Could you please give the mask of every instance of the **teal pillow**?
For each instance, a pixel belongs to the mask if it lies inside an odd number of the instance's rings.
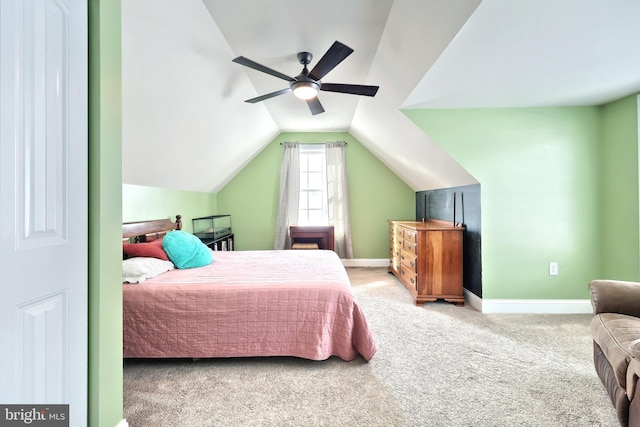
[[[213,260],[212,252],[199,238],[192,234],[179,230],[175,230],[166,234],[162,241],[162,246],[168,257],[178,269],[184,269],[200,267],[210,264]]]

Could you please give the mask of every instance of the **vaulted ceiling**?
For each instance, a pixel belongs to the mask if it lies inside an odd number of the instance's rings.
[[[416,191],[475,183],[475,179],[401,113],[403,108],[465,108],[599,105],[640,91],[640,0],[328,0],[310,3],[291,0],[139,0],[122,2],[123,183],[216,193],[280,132],[315,132],[348,131]],[[302,50],[314,54],[310,69],[336,39],[355,50],[322,80],[327,82],[380,85],[375,98],[326,92],[318,96],[327,112],[313,116],[304,102],[288,93],[253,105],[242,101],[288,87],[287,81],[232,63],[232,59],[241,55],[293,77],[303,69],[295,55]]]

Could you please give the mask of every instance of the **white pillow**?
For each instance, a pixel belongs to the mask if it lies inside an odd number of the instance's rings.
[[[148,257],[133,257],[135,258],[124,259],[122,265],[123,273],[123,282],[134,283],[141,283],[148,279],[156,276],[164,272],[174,269],[174,265],[171,261]]]

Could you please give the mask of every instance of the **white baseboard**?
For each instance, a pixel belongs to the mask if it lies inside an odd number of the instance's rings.
[[[480,312],[482,312],[482,299],[473,293],[466,289],[463,290],[464,296],[465,304],[470,305],[475,309]]]
[[[569,300],[565,299],[555,300],[518,300],[496,299],[493,300],[481,299],[470,292],[465,291],[465,300],[467,300],[468,296],[473,295],[473,297],[469,297],[469,301],[473,307],[484,313],[516,313],[547,314],[592,314],[593,310],[590,299],[580,300]],[[480,300],[480,307],[477,306],[477,301],[471,302],[474,296],[476,300]]]
[[[466,304],[483,313],[524,313],[539,314],[592,314],[593,310],[590,299],[525,299],[521,300],[513,299],[483,299],[466,289],[464,289],[464,299]],[[342,259],[344,267],[389,267],[389,259]]]
[[[125,418],[124,419],[120,421],[115,427],[129,427],[129,425]]]
[[[391,264],[388,258],[383,259],[340,259],[345,267],[387,267]]]

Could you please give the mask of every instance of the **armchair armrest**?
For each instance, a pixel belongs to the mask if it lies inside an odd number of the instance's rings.
[[[634,396],[638,389],[638,381],[640,377],[640,339],[639,339],[632,342],[629,346],[629,352],[631,356],[631,359],[628,366],[626,376],[626,390],[629,401],[633,400]]]
[[[594,311],[594,314],[605,313],[617,313],[640,317],[640,282],[633,282],[613,280],[594,280],[589,283],[589,289],[591,293],[591,300]]]

